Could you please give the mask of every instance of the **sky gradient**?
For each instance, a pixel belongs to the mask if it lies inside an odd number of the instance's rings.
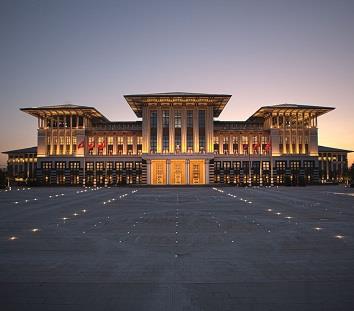
[[[67,103],[94,106],[110,120],[136,120],[135,116],[123,98],[123,94],[178,91],[233,94],[232,98],[221,115],[219,120],[245,120],[262,105],[289,103],[318,105],[335,107],[335,110],[319,118],[319,144],[329,146],[354,150],[354,1],[310,1],[206,1],[181,0],[175,1],[88,1],[56,1],[52,0],[34,1],[0,1],[0,110],[0,151],[32,146],[36,145],[36,119],[19,111],[21,107],[62,104]],[[1,154],[0,163],[5,164],[6,156]],[[353,153],[350,157],[350,164],[354,159]]]

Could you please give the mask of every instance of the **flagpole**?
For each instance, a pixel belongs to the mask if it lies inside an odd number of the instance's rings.
[[[85,152],[86,150],[85,145],[86,145],[84,140],[84,145],[83,149],[84,147],[83,153],[84,157],[83,162],[83,186],[85,189],[86,183],[86,175],[85,177],[86,171],[86,163]]]
[[[270,138],[270,160],[271,164],[270,162],[271,174],[271,187],[275,186],[274,185],[273,178],[273,166],[272,151],[272,142]]]
[[[260,170],[259,168],[260,174],[260,179],[259,184],[262,188],[263,184],[262,177],[262,144],[258,145],[260,146]]]
[[[251,173],[251,162],[250,153],[251,149],[250,147],[248,151],[249,163],[249,186],[253,185],[252,184]]]

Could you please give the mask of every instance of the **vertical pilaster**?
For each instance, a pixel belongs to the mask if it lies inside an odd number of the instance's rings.
[[[199,129],[198,114],[198,110],[197,106],[196,106],[193,111],[193,135],[194,145],[194,149],[193,151],[197,153],[198,151],[199,153]]]
[[[158,106],[157,109],[157,153],[162,153],[162,111],[161,106]]]
[[[186,106],[182,106],[184,107],[181,110],[181,115],[182,121],[181,119],[182,124],[181,131],[181,151],[182,153],[186,153],[187,149],[187,113]]]
[[[170,183],[170,174],[171,162],[169,158],[166,162],[167,166],[166,164],[166,184],[169,185]]]
[[[174,110],[172,106],[171,106],[169,110],[169,151],[170,153],[174,153],[175,151],[175,136],[174,119]]]
[[[142,135],[143,139],[142,146],[142,152],[145,153],[149,153],[150,151],[150,117],[149,110],[147,106],[143,106],[142,111],[142,117],[143,115],[142,122]]]
[[[210,183],[209,180],[209,160],[207,159],[205,159],[205,166],[204,164],[205,170],[205,184],[209,184]]]
[[[147,160],[146,163],[147,179],[147,184],[151,184],[151,160]]]
[[[213,107],[209,106],[208,105],[206,112],[206,117],[205,124],[206,130],[205,128],[206,134],[206,152],[213,152]]]

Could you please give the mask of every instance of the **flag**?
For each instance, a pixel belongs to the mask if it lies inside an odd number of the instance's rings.
[[[94,141],[92,142],[88,145],[89,150],[92,150],[95,146],[95,142]]]
[[[243,149],[248,149],[248,144],[243,144]]]
[[[105,142],[104,141],[100,143],[99,143],[97,147],[100,149],[103,149],[105,146]]]
[[[84,147],[84,140],[80,142],[78,146],[78,150],[79,149]]]
[[[271,146],[271,142],[268,142],[265,147],[265,149],[268,153],[270,150]]]

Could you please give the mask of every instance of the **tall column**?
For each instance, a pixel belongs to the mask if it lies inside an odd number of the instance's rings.
[[[209,184],[209,160],[207,159],[205,159],[205,166],[204,164],[205,168],[205,184]]]
[[[229,138],[229,154],[233,154],[233,148],[232,137],[233,137],[230,133]]]
[[[150,151],[150,117],[149,110],[147,106],[143,106],[142,111],[142,135],[143,139],[142,144],[142,152],[145,153],[149,153]]]
[[[126,155],[127,153],[127,136],[125,132],[123,135],[123,154]]]
[[[206,136],[206,152],[213,152],[213,108],[212,106],[208,106],[206,112],[205,128]]]
[[[117,155],[117,137],[116,133],[113,133],[113,155]]]
[[[190,178],[189,177],[189,169],[190,161],[188,158],[185,162],[185,168],[186,180],[186,184],[187,184],[191,183],[189,181]]]
[[[162,110],[160,105],[157,109],[157,153],[162,153]]]
[[[151,160],[147,160],[146,162],[147,162],[146,166],[147,170],[147,184],[151,184]]]
[[[296,153],[299,154],[299,142],[298,127],[298,112],[296,112],[296,137],[295,141],[296,145]]]
[[[193,135],[194,145],[194,149],[193,151],[197,153],[199,152],[199,130],[198,113],[198,109],[196,106],[193,110]]]
[[[175,136],[174,119],[174,113],[173,106],[171,106],[169,110],[169,151],[170,153],[174,153],[175,151]]]
[[[166,168],[166,184],[169,185],[170,183],[170,168],[171,166],[170,163],[171,165],[170,161],[171,162],[169,158],[166,162],[167,163]]]
[[[53,153],[53,119],[51,119],[50,122],[50,127],[49,132],[50,130],[49,134],[50,132],[50,155],[54,154]]]
[[[137,135],[134,134],[133,137],[133,154],[136,155],[137,153]]]
[[[182,153],[186,153],[187,149],[187,111],[185,105],[181,110],[182,125],[181,130],[181,151]]]

